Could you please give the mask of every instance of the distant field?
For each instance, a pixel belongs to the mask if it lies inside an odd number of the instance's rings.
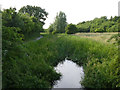
[[[102,42],[108,43],[107,41],[112,35],[117,34],[119,33],[117,32],[111,32],[109,33],[77,33],[72,35],[74,35],[82,37],[88,38]],[[113,39],[110,43],[113,43],[114,41]]]

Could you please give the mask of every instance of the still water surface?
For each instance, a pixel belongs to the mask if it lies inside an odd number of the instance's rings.
[[[56,80],[56,84],[52,87],[55,88],[83,88],[83,87],[80,83],[80,82],[84,76],[83,68],[81,65],[81,67],[77,65],[77,64],[72,61],[68,60],[67,60],[63,61],[63,62],[58,64],[56,68],[55,66],[55,69],[56,71],[61,73],[62,75],[61,79],[57,81]]]

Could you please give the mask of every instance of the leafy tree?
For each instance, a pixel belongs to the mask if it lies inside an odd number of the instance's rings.
[[[31,17],[31,18],[34,23],[34,30],[32,31],[37,32],[43,32],[44,31],[42,23],[38,21],[36,17]]]
[[[4,26],[11,27],[20,27],[22,22],[22,21],[19,15],[16,11],[16,8],[11,8],[9,9],[4,9],[4,11],[2,11],[2,22]]]
[[[91,22],[89,21],[84,22],[86,21],[81,22],[83,23],[79,23],[75,26],[79,29],[76,31],[81,32],[90,32]]]
[[[118,25],[113,25],[113,26],[107,29],[107,32],[118,32]]]
[[[51,34],[53,32],[54,28],[53,29],[53,24],[51,24],[48,29],[48,33]]]
[[[66,20],[66,16],[64,12],[60,11],[61,12],[57,13],[57,15],[55,19],[55,22],[53,24],[53,29],[55,30],[54,33],[56,31],[58,33],[64,33],[65,32],[65,28],[67,24]]]
[[[48,13],[44,10],[46,9],[43,9],[40,7],[27,5],[27,6],[22,7],[19,11],[20,12],[24,14],[27,13],[31,16],[32,16],[36,17],[38,21],[39,21],[43,24],[45,24],[44,21],[46,20]]]
[[[118,26],[119,22],[118,24],[120,17],[114,16],[116,17],[112,17],[109,19],[108,20],[106,16],[104,16],[100,18],[95,18],[94,20],[88,21],[85,22],[85,21],[82,22],[77,24],[76,27],[78,28],[78,32],[118,32],[119,29],[117,29],[119,25]]]
[[[5,57],[9,57],[14,56],[13,53],[14,51],[15,56],[17,54],[16,51],[17,50],[18,52],[19,48],[19,44],[21,44],[22,43],[23,35],[17,32],[21,31],[20,30],[20,28],[12,27],[7,27],[3,26],[2,29],[2,45],[3,43],[2,47],[3,59]]]
[[[34,28],[34,21],[33,23],[31,16],[30,18],[29,14],[25,13],[27,14],[21,14],[21,18],[23,22],[22,25],[23,23],[22,27],[20,27],[22,31],[23,34],[27,34],[25,33],[29,34],[31,31],[32,33],[32,31]]]
[[[76,33],[77,29],[77,28],[74,24],[70,24],[66,26],[68,27],[65,28],[67,34],[72,34]]]
[[[98,28],[94,31],[97,32],[105,32],[103,28]]]
[[[3,14],[2,19],[3,26],[2,29],[2,45],[3,43],[2,48],[3,59],[4,58],[5,58],[7,54],[7,57],[12,56],[14,55],[10,55],[8,54],[13,54],[13,51],[14,52],[16,52],[16,49],[20,50],[17,48],[19,48],[18,45],[22,42],[23,36],[24,38],[23,34],[19,33],[20,32],[21,32],[20,26],[22,21],[19,15],[16,11],[16,8],[12,8],[8,9],[4,9],[2,12],[2,16]],[[14,53],[14,54],[16,54],[18,53]]]
[[[9,9],[4,9],[2,12],[3,17],[2,18],[3,25],[7,27],[16,27],[20,28],[19,33],[26,35],[24,36],[29,36],[34,33],[38,32],[38,33],[42,31],[43,31],[43,24],[39,21],[38,20],[36,17],[32,16],[31,16],[27,13],[24,14],[19,12],[16,12],[16,8],[11,8]]]
[[[112,21],[117,22],[117,20],[120,18],[118,16],[114,16],[116,17],[112,18]]]

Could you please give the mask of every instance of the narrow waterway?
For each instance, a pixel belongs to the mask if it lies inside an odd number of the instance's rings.
[[[41,40],[39,39],[43,38],[42,34],[40,37],[36,38],[36,40]]]
[[[55,69],[56,71],[61,73],[62,75],[60,80],[56,81],[55,86],[54,84],[53,88],[83,88],[83,87],[80,83],[80,82],[84,76],[83,67],[81,66],[82,67],[79,66],[75,63],[69,60],[67,60],[63,61],[63,62],[58,64],[56,68],[55,66]]]

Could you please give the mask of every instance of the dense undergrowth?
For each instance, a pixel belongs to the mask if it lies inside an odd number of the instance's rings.
[[[64,35],[47,35],[37,41],[32,41],[24,44],[22,48],[21,55],[20,57],[16,56],[9,61],[12,63],[7,63],[8,61],[5,62],[4,66],[10,66],[8,67],[2,67],[6,70],[3,71],[6,71],[3,76],[4,81],[3,82],[3,87],[26,88],[42,88],[49,87],[49,89],[54,82],[54,81],[59,79],[60,78],[60,74],[56,73],[53,67],[57,65],[58,63],[66,58],[73,60],[75,62],[80,65],[83,65],[84,69],[85,76],[82,82],[81,82],[84,87],[91,88],[109,88],[120,87],[120,63],[118,59],[118,50],[115,46],[99,42],[84,38],[76,37],[78,36]]]

